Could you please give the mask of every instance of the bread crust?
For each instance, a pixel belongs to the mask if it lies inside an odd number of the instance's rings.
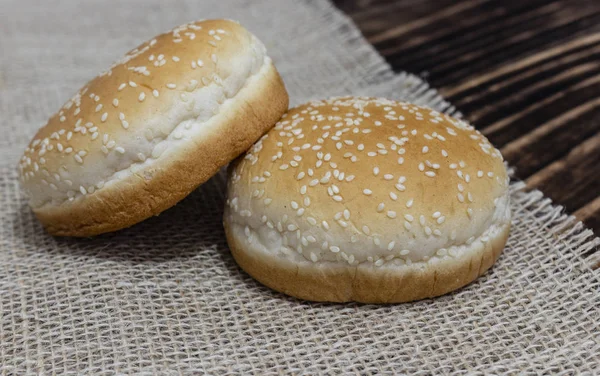
[[[34,213],[50,234],[61,236],[85,237],[126,228],[170,208],[215,174],[222,167],[249,148],[258,138],[272,127],[288,106],[288,96],[283,82],[274,66],[269,64],[265,75],[252,80],[252,84],[242,89],[234,98],[225,103],[218,114],[209,121],[217,126],[208,127],[217,130],[191,143],[166,159],[157,160],[144,173],[131,175],[125,179],[72,202],[67,201],[60,205],[50,205],[34,209]]]
[[[299,298],[318,301],[402,302],[440,295],[471,282],[491,266],[502,250],[508,233],[511,215],[507,173],[500,154],[480,132],[464,122],[427,108],[383,98],[343,97],[312,101],[289,110],[276,125],[242,157],[231,164],[224,218],[228,238],[234,257],[247,272],[270,287]]]

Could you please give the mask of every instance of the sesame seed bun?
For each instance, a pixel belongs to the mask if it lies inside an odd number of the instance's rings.
[[[429,109],[384,99],[346,97],[308,103],[291,110],[242,157],[231,166],[224,225],[231,251],[238,264],[252,276],[269,287],[298,298],[315,301],[384,303],[403,302],[441,295],[468,284],[492,266],[504,247],[510,229],[510,216],[507,173],[500,153],[475,129],[464,122]]]
[[[249,147],[274,124],[287,109],[288,96],[283,83],[260,41],[236,22],[225,20],[209,20],[182,25],[139,46],[105,72],[89,82],[54,115],[34,137],[19,164],[22,186],[29,196],[34,213],[51,234],[69,236],[88,236],[125,228],[159,213],[175,204]]]

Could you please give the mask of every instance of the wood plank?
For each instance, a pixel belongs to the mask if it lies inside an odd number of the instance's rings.
[[[495,122],[481,128],[482,133],[491,139],[496,140],[496,145],[506,144],[497,138],[510,132],[507,128],[513,126],[517,126],[525,130],[530,130],[541,121],[549,121],[575,105],[579,102],[581,98],[593,98],[599,91],[600,79],[600,75],[596,75],[581,82],[563,91],[558,92],[540,101],[537,101],[529,105],[523,110],[507,116]],[[586,91],[582,94],[578,91]],[[571,103],[573,100],[575,104]]]
[[[574,216],[585,223],[587,227],[594,228],[600,228],[600,195],[592,201],[583,206],[573,213]]]
[[[467,117],[476,124],[482,124],[486,134],[494,144],[501,146],[525,134],[534,128],[555,116],[559,116],[564,112],[595,96],[594,92],[597,88],[597,78],[600,74],[600,63],[589,63],[564,72],[547,81],[539,81],[514,94],[492,103],[493,107],[489,109],[485,107]],[[516,122],[500,128],[496,126],[493,131],[486,127],[485,124],[494,124],[514,115],[530,110],[537,103],[545,104],[527,117],[522,117],[520,122]],[[590,76],[593,83],[588,86],[581,85],[590,81],[584,79]],[[560,95],[560,93],[570,93],[571,96]],[[522,120],[532,120],[527,122]]]
[[[505,145],[501,150],[503,155],[516,170],[518,176],[522,178],[527,177],[541,169],[556,158],[569,152],[571,145],[576,145],[584,141],[590,136],[600,132],[600,96],[573,108],[548,122],[537,127],[527,134]]]
[[[460,14],[460,22],[447,27],[448,20],[444,20],[425,30],[418,30],[401,38],[389,40],[375,45],[381,49],[383,54],[394,58],[393,54],[400,51],[404,53],[399,59],[405,58],[405,61],[424,59],[436,68],[441,64],[449,64],[464,56],[467,52],[477,52],[495,45],[489,45],[490,41],[501,41],[514,34],[520,30],[527,30],[527,26],[535,26],[535,24],[546,24],[544,17],[548,17],[557,7],[555,2],[539,8],[519,2],[508,2],[501,4],[488,3],[470,11]],[[427,43],[416,46],[413,40]]]
[[[553,163],[529,177],[526,181],[528,187],[540,189],[554,201],[566,207],[569,212],[573,212],[583,207],[597,198],[600,191],[600,180],[598,176],[598,167],[600,163],[600,132],[574,148],[568,155]]]
[[[401,23],[397,26],[385,30],[381,32],[368,37],[369,41],[374,44],[385,42],[391,39],[400,37],[412,31],[426,27],[432,24],[446,19],[476,7],[484,3],[482,0],[472,1],[459,2],[450,6],[442,8],[437,11],[415,19],[411,22]],[[406,41],[408,44],[401,45],[398,49],[388,49],[382,48],[382,53],[387,54],[391,54],[402,48],[410,47],[423,42],[423,39]],[[427,34],[423,36],[432,40],[435,36],[435,34]]]
[[[563,56],[574,50],[586,52],[586,48],[597,46],[600,42],[600,33],[593,33],[590,35],[584,35],[569,42],[552,47],[548,49],[538,51],[533,54],[511,64],[504,65],[497,68],[480,76],[455,85],[444,90],[444,95],[451,101],[455,96],[460,97],[464,97],[460,94],[466,94],[471,90],[489,86],[489,83],[495,83],[504,82],[512,72],[519,72],[544,63],[555,60],[558,56]]]
[[[459,97],[454,98],[454,103],[469,112],[479,109],[485,104],[496,99],[514,95],[516,89],[521,89],[541,81],[546,82],[557,80],[558,75],[571,74],[570,70],[575,69],[584,64],[597,64],[600,59],[600,33],[598,33],[598,39],[597,43],[578,49],[573,49],[553,58],[518,70],[516,69],[505,75],[502,80],[494,80],[469,91],[470,92],[462,92]],[[565,46],[571,44],[565,42]]]

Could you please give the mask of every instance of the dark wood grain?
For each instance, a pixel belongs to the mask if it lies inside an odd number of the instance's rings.
[[[494,0],[406,0],[402,1],[380,0],[335,0],[336,4],[351,16],[368,39],[397,71],[409,71],[420,75],[445,96],[501,150],[520,178],[527,182],[528,187],[539,189],[600,234],[600,0],[524,0],[516,1]]]

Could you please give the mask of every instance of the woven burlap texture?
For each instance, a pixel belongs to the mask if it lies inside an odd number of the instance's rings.
[[[386,374],[585,373],[600,372],[600,290],[599,273],[590,268],[598,259],[593,252],[599,243],[592,233],[537,192],[524,193],[519,182],[512,183],[513,230],[504,254],[492,270],[464,289],[441,298],[400,305],[316,304],[301,302],[268,290],[243,273],[229,255],[221,223],[226,177],[221,173],[169,211],[127,230],[86,240],[56,239],[46,235],[30,211],[18,187],[15,164],[27,142],[51,114],[88,79],[133,46],[155,34],[196,18],[225,17],[238,19],[265,42],[288,87],[294,105],[315,97],[348,94],[378,95],[417,102],[452,114],[455,110],[415,76],[393,73],[347,18],[326,1],[146,1],[43,1],[1,0],[0,9],[0,239],[0,375],[35,374],[53,375],[80,374]]]

